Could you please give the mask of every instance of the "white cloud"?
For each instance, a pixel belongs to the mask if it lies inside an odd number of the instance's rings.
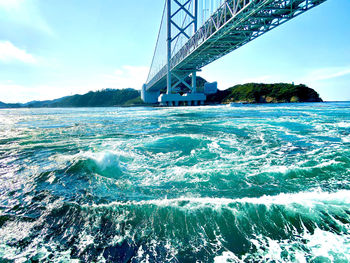
[[[143,66],[135,66],[125,65],[120,68],[116,69],[112,74],[101,75],[100,86],[104,86],[101,88],[113,88],[120,89],[131,88],[140,90],[145,82],[149,71],[149,67]]]
[[[316,81],[327,80],[344,76],[350,74],[350,66],[348,67],[342,67],[322,68],[313,70],[306,75],[305,78],[306,79],[310,81]]]
[[[55,82],[55,84],[38,84],[20,85],[16,83],[8,81],[0,84],[0,101],[9,103],[13,102],[28,102],[34,100],[48,100],[76,94],[83,94],[92,91],[100,90],[106,88],[123,89],[128,88],[132,88],[140,90],[147,77],[148,71],[148,67],[140,66],[132,66],[126,65],[113,71],[113,73],[96,76],[92,75],[88,78],[82,79],[81,77],[69,80],[63,78],[61,83]]]
[[[84,86],[71,86],[49,85],[22,85],[7,81],[9,82],[0,83],[0,101],[7,103],[23,103],[35,100],[49,100],[71,95],[76,94],[81,94],[86,93],[91,90]]]
[[[0,41],[0,61],[5,62],[9,62],[18,61],[26,63],[33,64],[37,62],[36,58],[32,55],[28,53],[24,50],[17,47],[10,42],[8,41]]]
[[[37,0],[0,0],[0,22],[5,23],[14,22],[21,25],[26,27],[30,27],[41,31],[47,33],[45,34],[54,35],[52,30],[49,26],[46,21],[43,17],[39,10]]]
[[[23,1],[24,0],[0,0],[0,7],[5,9],[9,9],[18,8]]]
[[[21,0],[0,0],[0,8],[3,8],[9,10],[16,8],[17,8],[25,1]]]
[[[0,82],[0,101],[3,102],[7,103],[24,102],[27,100],[28,96],[30,96],[32,92],[27,88],[23,86],[15,84],[10,83],[2,84]]]

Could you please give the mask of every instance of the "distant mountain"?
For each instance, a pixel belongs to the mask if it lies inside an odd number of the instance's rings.
[[[207,98],[207,102],[212,103],[221,103],[225,104],[234,102],[241,103],[273,103],[296,102],[322,102],[322,100],[317,92],[303,84],[297,85],[286,83],[265,84],[259,83],[247,83],[249,84],[237,85],[222,91],[218,91],[216,94],[208,95]]]
[[[22,107],[22,104],[20,103],[6,103],[0,102],[0,108],[18,108]]]
[[[106,89],[94,92],[92,91],[82,95],[75,94],[77,95],[68,96],[52,100],[40,101],[33,101],[25,103],[11,104],[7,104],[0,101],[0,108],[16,108],[27,107],[31,108],[50,107],[98,107],[121,106],[130,106],[139,105],[143,104],[143,103],[140,97],[140,92],[136,90],[128,88],[130,89]]]

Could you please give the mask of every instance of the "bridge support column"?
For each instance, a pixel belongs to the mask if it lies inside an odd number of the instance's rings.
[[[158,101],[159,102],[161,106],[177,106],[181,103],[182,104],[186,104],[189,106],[194,105],[198,105],[198,102],[204,102],[206,98],[206,96],[202,93],[198,93],[194,94],[192,93],[188,93],[181,96],[180,94],[162,94],[159,96]]]
[[[172,89],[171,70],[171,45],[172,41],[171,32],[171,25],[172,21],[171,20],[172,16],[171,11],[171,1],[173,0],[167,0],[167,94],[171,94],[172,93]]]
[[[195,34],[197,30],[198,18],[198,0],[194,0],[193,13],[194,13],[193,26],[194,34]],[[196,71],[193,71],[192,74],[192,93],[196,93]]]
[[[192,74],[192,83],[191,84],[192,88],[192,92],[190,93],[196,93],[196,72],[195,70]]]
[[[158,98],[160,94],[160,91],[147,91],[146,86],[147,85],[143,85],[141,92],[141,99],[146,103],[151,103],[153,104],[158,102]]]

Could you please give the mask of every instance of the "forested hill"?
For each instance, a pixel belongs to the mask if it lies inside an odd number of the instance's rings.
[[[234,102],[241,103],[273,103],[296,102],[322,102],[322,100],[317,92],[303,84],[297,85],[285,83],[266,84],[258,83],[247,83],[249,84],[237,85],[222,91],[219,91],[215,94],[207,96],[207,101],[213,103],[230,103]]]
[[[83,95],[76,95],[68,96],[53,100],[41,101],[34,101],[26,103],[20,104],[19,103],[13,104],[0,103],[0,108],[4,108],[37,107],[98,107],[121,106],[130,106],[143,104],[140,97],[140,92],[136,90],[132,89],[106,89],[95,92],[91,91]]]

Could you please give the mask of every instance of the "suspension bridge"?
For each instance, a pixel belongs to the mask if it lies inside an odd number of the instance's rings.
[[[165,0],[161,23],[150,69],[146,82],[142,88],[141,97],[145,103],[158,103],[162,105],[175,106],[181,104],[194,105],[203,104],[206,98],[206,92],[198,92],[196,85],[196,74],[203,67],[251,41],[274,28],[326,1],[327,0],[199,0]]]

